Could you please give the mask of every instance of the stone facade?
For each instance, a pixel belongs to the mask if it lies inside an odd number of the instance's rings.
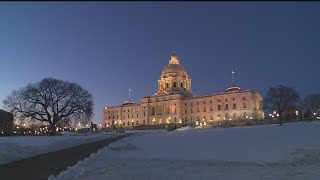
[[[127,128],[142,125],[149,125],[172,124],[172,123],[199,126],[242,125],[249,121],[256,120],[260,120],[264,119],[264,114],[262,109],[263,99],[261,95],[257,91],[247,90],[242,90],[238,87],[229,87],[226,92],[217,93],[203,96],[194,96],[191,89],[191,79],[184,67],[179,62],[177,56],[173,53],[168,65],[164,68],[158,82],[158,90],[153,96],[149,96],[142,98],[140,104],[136,104],[132,101],[127,101],[119,106],[105,107],[103,113],[103,123],[105,127],[109,127],[114,124],[123,126]]]

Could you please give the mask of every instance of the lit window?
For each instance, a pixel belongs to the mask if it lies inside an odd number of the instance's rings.
[[[245,112],[244,111],[243,118],[247,118],[247,113]]]

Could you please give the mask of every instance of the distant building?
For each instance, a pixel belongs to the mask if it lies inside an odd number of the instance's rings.
[[[158,90],[153,96],[149,96],[142,98],[140,104],[136,104],[130,100],[125,102],[119,106],[115,106],[105,107],[103,111],[103,125],[106,127],[111,127],[114,125],[119,125],[128,128],[141,125],[181,124],[184,125],[201,126],[238,125],[244,125],[249,121],[264,119],[264,114],[262,109],[263,99],[259,92],[251,90],[242,90],[238,87],[233,86],[229,88],[224,92],[201,96],[197,96],[192,92],[191,83],[191,79],[186,70],[180,63],[176,55],[173,53],[168,65],[164,68],[161,75],[158,80]]]
[[[0,109],[0,133],[3,134],[11,134],[13,131],[13,114]]]

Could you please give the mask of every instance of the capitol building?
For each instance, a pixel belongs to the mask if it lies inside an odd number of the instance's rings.
[[[169,63],[163,70],[158,80],[158,91],[152,96],[147,96],[141,99],[140,103],[137,104],[130,100],[118,106],[105,107],[103,111],[103,123],[104,127],[110,127],[113,125],[123,126],[125,128],[131,128],[136,126],[149,125],[163,125],[167,124],[188,125],[206,127],[213,127],[225,125],[236,126],[246,125],[250,121],[264,120],[264,115],[262,107],[263,99],[259,92],[251,90],[242,90],[238,87],[233,86],[229,88],[224,92],[215,93],[201,96],[195,96],[192,92],[192,86],[191,79],[186,70],[180,62],[177,56],[173,53],[170,58]]]

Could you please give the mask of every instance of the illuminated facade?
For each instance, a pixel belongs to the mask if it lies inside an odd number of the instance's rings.
[[[172,123],[197,126],[209,126],[232,125],[236,126],[243,125],[252,120],[260,120],[264,119],[264,114],[262,108],[263,98],[257,91],[247,90],[242,90],[238,87],[230,87],[224,92],[201,96],[195,96],[192,92],[191,79],[184,67],[180,63],[176,55],[173,53],[168,64],[163,70],[158,82],[158,90],[153,96],[149,96],[142,98],[140,104],[136,104],[132,101],[125,101],[122,105],[118,106],[105,107],[103,111],[103,123],[105,127],[109,127],[114,124],[129,128],[134,126],[145,125],[149,125],[172,124]]]

